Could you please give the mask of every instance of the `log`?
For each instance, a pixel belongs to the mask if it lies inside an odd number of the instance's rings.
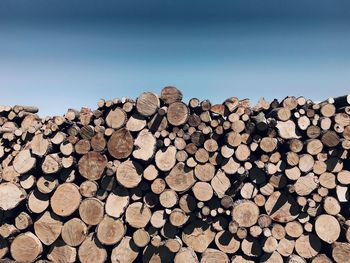
[[[50,154],[45,157],[44,161],[41,166],[43,173],[48,174],[52,174],[56,173],[61,169],[62,165],[60,157],[56,154]]]
[[[76,248],[66,245],[63,240],[58,240],[52,244],[49,251],[47,256],[48,260],[50,260],[54,262],[63,262],[72,263],[76,262],[77,254]]]
[[[149,92],[144,92],[146,93],[142,93],[138,98],[136,102],[136,108],[139,113],[143,116],[147,117],[151,116],[156,113],[158,109],[160,106],[160,102],[158,97],[156,94]]]
[[[98,199],[96,198],[86,198],[80,203],[79,210],[79,214],[81,219],[88,225],[95,225],[99,224],[102,220],[104,215],[104,203]]]
[[[224,263],[228,263],[229,261],[229,259],[226,253],[223,253],[222,251],[215,249],[208,248],[203,252],[200,263],[209,263],[213,262]]]
[[[59,217],[54,214],[54,213],[47,211],[45,211],[34,224],[34,230],[36,235],[44,245],[50,245],[55,242],[60,235],[62,230],[62,223],[59,218]]]
[[[123,159],[127,158],[132,152],[133,148],[134,141],[133,143],[133,138],[129,131],[124,128],[121,128],[113,133],[109,140],[107,144],[108,151],[111,155],[112,156],[117,159]]]
[[[11,251],[11,255],[16,261],[21,262],[33,262],[39,257],[43,250],[43,249],[42,245],[40,241],[33,233],[29,232],[26,232],[19,235],[15,238],[11,244],[10,251]]]
[[[93,237],[93,236],[92,232],[88,237],[86,237],[82,244],[80,246],[78,250],[78,254],[80,262],[85,263],[94,262],[98,263],[102,263],[106,261],[107,256],[107,252],[106,251],[101,244],[97,239],[97,238]]]
[[[180,192],[189,190],[195,183],[196,179],[195,180],[193,169],[186,167],[184,163],[179,162],[172,168],[170,172],[165,178],[165,180],[168,185],[172,190]]]
[[[51,142],[47,139],[43,137],[45,136],[41,133],[39,133],[34,136],[31,142],[31,145],[32,153],[36,155],[41,157],[46,155],[51,148]]]
[[[164,87],[161,92],[161,97],[160,97],[162,101],[166,104],[171,104],[175,102],[181,101],[183,97],[182,93],[176,87],[170,86],[166,86],[168,87]]]
[[[13,166],[16,172],[20,174],[24,174],[28,172],[34,167],[36,163],[36,159],[35,158],[31,156],[30,150],[21,150],[16,156],[13,161]]]
[[[173,146],[169,146],[165,151],[159,150],[157,152],[155,156],[155,162],[157,166],[159,169],[160,170],[164,172],[169,171],[173,168],[176,162],[176,148]]]
[[[114,110],[109,111],[109,112],[106,118],[106,123],[108,126],[109,127],[114,129],[118,129],[124,126],[127,120],[127,115],[123,109],[119,108],[115,108]]]
[[[215,243],[219,250],[225,253],[233,254],[238,251],[239,247],[240,249],[240,244],[239,240],[236,239],[234,235],[227,231],[223,231],[225,230],[218,232],[215,237]]]
[[[14,183],[7,182],[5,183],[1,183],[0,186],[0,197],[1,195],[0,204],[0,209],[5,210],[9,210],[14,208],[18,206],[27,196],[26,191],[24,190]]]
[[[122,216],[129,204],[130,200],[129,194],[127,190],[123,188],[120,187],[115,190],[115,192],[110,193],[106,200],[105,206],[105,210],[106,214],[112,217],[118,218]]]
[[[83,140],[79,140],[74,146],[74,149],[77,154],[83,155],[89,152],[91,148],[91,145],[89,140],[87,139],[81,139]]]
[[[340,263],[344,263],[348,262],[350,255],[350,247],[349,243],[336,242],[332,251],[332,255],[335,262]]]
[[[43,176],[38,179],[36,184],[39,191],[44,194],[48,194],[50,193],[57,188],[59,184],[58,180],[53,177],[54,176]]]
[[[145,129],[141,131],[140,132],[134,143],[135,149],[133,152],[133,157],[140,160],[147,161],[151,159],[154,156],[156,148],[156,139],[151,132],[150,132],[146,129]]]
[[[106,146],[106,141],[104,137],[104,134],[100,132],[98,132],[92,137],[90,143],[93,150],[97,152],[100,152],[104,150]]]
[[[321,243],[319,239],[316,235],[312,234],[303,234],[296,240],[295,245],[295,250],[298,254],[300,256],[307,259],[314,257],[320,252],[321,248]]]
[[[170,189],[166,189],[160,194],[159,199],[159,201],[162,206],[166,208],[171,208],[177,204],[178,202],[178,196],[176,192],[174,190]]]
[[[152,215],[150,221],[151,225],[156,228],[161,228],[165,225],[166,221],[165,211],[163,210],[156,210]]]
[[[276,149],[277,145],[277,139],[275,138],[268,137],[264,137],[260,142],[260,147],[264,152],[268,153],[272,152]]]
[[[250,150],[248,146],[243,144],[242,144],[238,146],[235,152],[235,156],[237,159],[238,160],[242,162],[243,161],[249,160],[248,159],[250,155]]]
[[[83,221],[78,218],[72,218],[63,225],[62,230],[61,236],[64,242],[68,245],[74,247],[78,246],[86,239],[88,232],[88,231],[87,227]]]
[[[84,155],[79,161],[78,166],[79,164],[79,171],[82,176],[89,180],[96,180],[100,179],[105,168],[107,164],[107,160],[104,156],[97,152],[89,152]]]
[[[30,215],[25,212],[21,212],[15,219],[15,227],[20,230],[24,230],[26,229],[33,224],[32,217],[31,219]]]
[[[117,243],[122,239],[125,234],[126,230],[123,222],[119,219],[114,219],[108,216],[105,216],[101,222],[98,225],[96,229],[97,237],[101,244],[108,245],[113,245]]]
[[[194,172],[195,176],[200,180],[206,182],[211,181],[215,174],[215,166],[210,163],[206,163],[204,164],[200,164],[196,165]]]
[[[98,189],[98,184],[94,181],[84,181],[79,187],[79,191],[82,196],[85,197],[93,197],[95,196]]]
[[[141,203],[142,202],[136,202],[131,204],[130,204],[126,210],[125,217],[126,222],[131,226],[135,228],[142,228],[146,226],[150,220],[152,215],[152,214],[149,208]]]
[[[197,182],[192,188],[193,193],[196,199],[200,201],[208,201],[212,198],[213,194],[213,190],[210,184],[205,182]]]
[[[141,165],[135,161],[131,161],[129,160],[120,164],[117,169],[116,176],[118,183],[126,188],[133,188],[138,186],[142,179],[142,174],[143,170]]]
[[[187,246],[191,248],[196,252],[203,253],[214,239],[215,237],[215,232],[212,231],[207,223],[197,220],[188,225],[182,233],[182,239]]]
[[[285,227],[286,232],[289,236],[293,238],[297,238],[301,236],[303,232],[303,228],[301,224],[299,222],[295,221],[290,221],[292,222],[288,222]]]
[[[341,229],[337,219],[334,217],[330,215],[322,215],[318,216],[315,222],[315,230],[319,238],[324,241],[330,244],[334,243],[338,238],[339,238]]]
[[[137,247],[142,248],[146,246],[150,241],[150,237],[148,232],[142,229],[137,229],[133,234],[133,240],[134,242]]]
[[[55,190],[55,191],[50,200],[51,207],[52,209],[57,215],[62,216],[68,216],[70,215],[77,210],[80,204],[81,200],[81,196],[79,192],[79,188],[74,184],[70,183],[65,183],[61,185]]]
[[[169,218],[169,220],[170,224],[176,227],[180,227],[182,226],[188,221],[189,217],[184,211],[178,208],[176,208],[170,213]]]
[[[189,114],[189,110],[187,106],[184,103],[180,102],[175,102],[171,104],[170,104],[168,108],[167,114],[167,118],[170,124],[174,126],[179,126],[185,124],[188,119]]]
[[[341,207],[337,199],[331,196],[327,196],[324,200],[323,207],[327,214],[328,213],[330,215],[336,215],[340,213],[341,209]]]
[[[236,221],[241,227],[249,227],[253,226],[257,222],[259,215],[259,209],[257,205],[253,202],[246,200],[239,200],[233,205],[232,214],[232,219]]]
[[[134,262],[137,257],[139,250],[138,248],[133,241],[131,237],[125,236],[122,240],[112,251],[111,257],[111,261],[112,263],[116,263],[121,262],[130,263]]]
[[[280,240],[278,244],[277,250],[282,256],[287,257],[291,255],[293,253],[295,245],[295,241],[292,239],[286,238],[284,238]]]

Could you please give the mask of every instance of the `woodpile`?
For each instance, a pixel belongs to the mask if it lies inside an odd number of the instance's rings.
[[[302,97],[287,97],[281,101],[275,100],[270,103],[261,98],[254,108],[247,99],[242,100],[232,97],[220,104],[213,105],[209,100],[190,99],[187,104],[182,101],[183,95],[177,88],[168,86],[159,95],[149,92],[142,93],[136,100],[126,98],[98,101],[98,109],[83,108],[79,111],[70,108],[64,116],[39,118],[37,107],[21,106],[0,106],[0,262],[120,262],[199,262],[203,263],[218,262],[314,262],[350,262],[350,215],[349,196],[350,174],[350,95],[333,98],[317,103]]]

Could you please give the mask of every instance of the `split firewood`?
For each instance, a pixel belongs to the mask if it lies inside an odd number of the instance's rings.
[[[201,260],[201,263],[208,263],[213,262],[228,263],[229,261],[229,259],[227,254],[221,251],[214,249],[208,248],[203,252]]]
[[[300,212],[299,207],[295,201],[292,196],[279,192],[273,192],[268,199],[265,204],[265,209],[272,219],[278,222],[289,222],[296,219]]]
[[[299,137],[296,133],[296,126],[294,122],[290,120],[283,122],[282,121],[278,121],[276,127],[281,138],[284,139],[288,139],[299,138]]]

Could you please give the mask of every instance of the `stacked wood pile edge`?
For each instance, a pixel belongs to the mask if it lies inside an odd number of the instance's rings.
[[[36,106],[0,106],[0,262],[80,262],[84,263],[173,262],[179,263],[274,262],[311,263],[350,262],[350,215],[349,196],[350,174],[350,95],[326,99],[319,103],[305,98],[289,96],[280,101],[268,102],[263,98],[253,107],[247,99],[229,98],[221,104],[213,104],[208,100],[201,101],[195,98],[184,104],[182,92],[173,86],[162,88],[160,95],[146,91],[135,100],[128,98],[98,101],[96,111],[85,107],[80,110],[70,109],[62,116],[39,118]]]

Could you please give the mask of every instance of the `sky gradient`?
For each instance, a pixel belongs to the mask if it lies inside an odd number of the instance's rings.
[[[302,96],[318,101],[326,98],[350,93],[350,1],[284,1],[280,0],[254,1],[194,1],[154,1],[105,1],[1,0],[0,8],[0,104],[12,105],[16,104],[39,105],[41,116],[64,114],[67,109],[85,106],[96,108],[96,101],[101,98],[136,97],[145,90],[159,93],[165,85],[173,85],[181,89],[186,100],[192,97],[203,99],[209,98],[213,103],[220,103],[228,97],[250,98],[254,104],[262,96],[269,100],[289,95]]]

